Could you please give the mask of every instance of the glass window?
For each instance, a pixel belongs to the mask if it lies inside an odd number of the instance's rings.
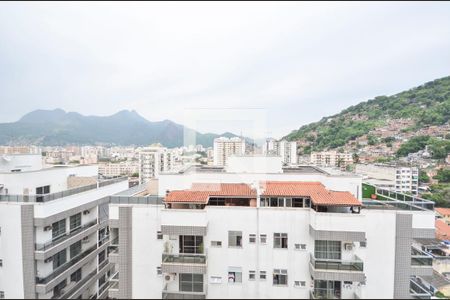
[[[82,245],[81,241],[78,241],[70,246],[70,259],[71,259],[80,254],[82,249]]]
[[[260,271],[260,280],[266,280],[266,271]]]
[[[54,271],[56,269],[66,262],[67,257],[66,254],[66,249],[63,250],[59,252],[54,255],[53,256],[53,267]]]
[[[67,283],[66,279],[65,279],[59,283],[59,284],[54,287],[53,291],[53,295],[56,299],[56,297],[60,297],[62,293],[63,288],[66,287]]]
[[[249,243],[256,243],[256,234],[250,234],[249,237]]]
[[[160,276],[162,275],[162,269],[159,265],[159,267],[157,267],[157,275]]]
[[[79,213],[70,217],[70,231],[72,231],[80,227],[81,227],[81,213]]]
[[[203,244],[203,237],[201,236],[189,236],[185,235],[187,236],[180,236],[179,241],[179,252],[182,253],[193,253],[200,254],[204,253]]]
[[[79,282],[77,281],[81,280],[82,270],[80,267],[78,270],[71,274],[70,280],[73,282]]]
[[[60,237],[66,233],[66,219],[62,219],[64,220],[61,220],[52,224],[52,238],[55,239],[59,238]]]
[[[242,283],[242,271],[236,270],[229,270],[228,273],[228,282],[231,283]]]
[[[242,231],[229,231],[228,234],[228,246],[231,247],[242,247]]]
[[[203,292],[203,274],[194,274],[180,273],[179,282],[179,290],[185,292]]]
[[[250,271],[249,272],[249,280],[255,280],[256,278],[256,271],[252,270]]]
[[[265,234],[260,234],[260,243],[262,244],[266,244],[267,242],[267,235]]]
[[[273,284],[276,285],[287,285],[287,270],[283,269],[275,269],[273,273]]]
[[[340,260],[341,258],[341,241],[332,241],[320,240],[316,240],[315,243],[315,256],[316,258],[325,259],[331,259]]]
[[[287,249],[288,247],[288,237],[287,233],[274,233],[274,248],[282,248]]]
[[[163,239],[163,235],[161,231],[157,231],[157,238],[158,240],[162,240]]]
[[[303,198],[293,198],[292,201],[292,207],[303,207]]]
[[[222,246],[222,242],[220,241],[211,241],[211,246],[214,247],[220,247]]]
[[[106,257],[106,253],[107,252],[103,251],[98,254],[98,258],[99,264],[103,262],[104,260],[105,262]]]

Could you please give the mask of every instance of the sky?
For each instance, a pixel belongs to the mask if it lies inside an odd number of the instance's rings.
[[[110,115],[124,109],[135,110],[150,121],[171,120],[203,132],[232,132],[258,138],[269,136],[280,138],[303,125],[337,113],[350,106],[380,95],[390,95],[450,74],[450,2],[425,2],[316,3],[294,2],[148,3],[76,3],[24,3],[2,2],[0,7],[0,123],[13,122],[32,110],[59,108],[87,115]]]

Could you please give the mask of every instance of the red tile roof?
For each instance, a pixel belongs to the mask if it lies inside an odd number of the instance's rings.
[[[450,208],[435,208],[435,211],[439,214],[445,217],[450,216]]]
[[[208,203],[209,197],[221,197],[219,196],[228,197],[255,198],[257,195],[255,190],[251,188],[248,184],[240,184],[218,183],[193,183],[191,190],[176,190],[169,192],[166,198],[166,202],[174,202],[197,203],[204,204]]]
[[[442,240],[450,240],[450,226],[446,224],[446,222],[440,219],[436,219],[435,224],[435,234],[437,239]]]
[[[361,202],[348,192],[329,191],[319,182],[293,182],[271,181],[261,182],[261,187],[263,190],[262,196],[284,196],[295,197],[293,196],[302,197],[300,196],[310,197],[312,201],[315,205],[332,206],[361,206]]]

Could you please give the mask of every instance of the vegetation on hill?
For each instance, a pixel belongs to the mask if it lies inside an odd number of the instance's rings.
[[[305,125],[287,135],[285,138],[289,140],[299,140],[303,139],[310,142],[313,150],[320,150],[328,148],[336,148],[344,145],[349,141],[367,134],[372,130],[385,124],[387,119],[393,119],[410,118],[414,121],[414,125],[404,130],[412,130],[429,125],[442,125],[449,121],[450,117],[450,76],[426,83],[422,85],[392,96],[380,96],[362,103],[352,106],[333,116],[323,118],[318,122]],[[370,144],[377,141],[369,139]],[[311,149],[306,149],[305,153],[311,151]]]
[[[432,137],[426,136],[417,136],[412,138],[406,142],[402,144],[396,154],[399,157],[406,156],[410,153],[414,153],[420,150],[423,150],[428,145],[428,149],[432,154],[432,158],[437,159],[441,159],[445,158],[450,151],[450,140],[440,140]]]
[[[438,180],[438,184],[434,184],[430,186],[430,193],[426,193],[422,195],[423,198],[434,201],[437,208],[438,207],[450,207],[450,168],[441,168],[433,178]]]

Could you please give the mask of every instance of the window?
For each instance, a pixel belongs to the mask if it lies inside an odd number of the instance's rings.
[[[260,271],[260,277],[259,275],[260,280],[266,280],[266,271]]]
[[[242,231],[229,231],[228,234],[228,246],[231,247],[242,247]]]
[[[53,267],[54,271],[56,269],[66,262],[67,257],[66,253],[66,249],[63,250],[59,252],[54,255],[53,256]]]
[[[306,285],[305,281],[294,281],[294,287],[298,287],[297,288],[301,287],[305,287]]]
[[[81,241],[78,241],[70,246],[70,257],[71,259],[80,254],[82,249],[82,245]]]
[[[5,299],[5,295],[4,291],[0,291],[0,299]]]
[[[260,243],[262,244],[266,244],[267,242],[267,235],[265,234],[260,234]]]
[[[180,236],[179,241],[179,252],[182,253],[193,253],[200,254],[204,253],[203,244],[203,237],[201,236]]]
[[[59,284],[54,287],[53,292],[53,296],[56,297],[60,297],[62,293],[63,288],[66,287],[67,283],[66,279],[65,279],[59,283]]]
[[[249,243],[256,243],[256,234],[250,234],[249,237]]]
[[[292,207],[303,207],[303,198],[293,198],[292,201]]]
[[[52,236],[53,240],[54,240],[60,237],[66,233],[66,220],[64,219],[57,222],[54,222],[52,225]]]
[[[179,290],[185,292],[203,292],[203,274],[194,274],[180,273],[179,282]]]
[[[162,269],[159,265],[159,267],[157,267],[157,275],[160,276],[162,275]]]
[[[222,246],[222,242],[220,241],[211,241],[211,246],[214,247],[220,247]]]
[[[321,259],[333,259],[340,260],[341,258],[341,242],[339,241],[334,241],[316,240],[315,243],[315,257]]]
[[[103,262],[104,260],[105,262],[106,257],[106,253],[107,252],[103,251],[99,253],[98,256],[98,262],[99,264]]]
[[[274,233],[274,248],[282,248],[287,249],[288,247],[288,237],[287,233]]]
[[[361,241],[360,243],[360,247],[364,248],[367,247],[367,242],[365,241]]]
[[[37,187],[36,190],[36,202],[42,202],[44,201],[44,197],[39,195],[43,195],[51,193],[50,192],[50,187],[48,184],[47,186]]]
[[[228,272],[228,282],[231,283],[242,283],[242,272],[241,268],[237,267],[229,267]]]
[[[351,281],[344,281],[343,284],[346,285],[351,285],[354,283]]]
[[[70,217],[70,231],[72,231],[81,227],[81,213],[79,213]]]
[[[77,282],[81,280],[82,270],[80,267],[78,270],[73,273],[72,273],[70,278],[71,282]]]
[[[158,240],[162,240],[163,239],[163,235],[161,231],[157,231],[157,238]]]
[[[287,270],[283,269],[275,269],[273,273],[273,285],[287,285]]]
[[[250,271],[249,272],[249,280],[255,280],[256,278],[256,271],[252,270]]]
[[[4,260],[0,259],[0,267],[3,267],[3,261]]]
[[[306,250],[306,244],[295,244],[295,250]]]
[[[222,277],[218,276],[210,276],[210,283],[215,284],[220,284],[222,281]]]

